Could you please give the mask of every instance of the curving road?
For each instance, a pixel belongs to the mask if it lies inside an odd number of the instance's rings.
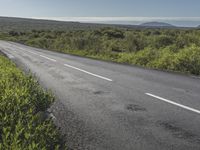
[[[49,111],[56,124],[61,130],[69,148],[74,149],[121,150],[200,150],[200,78],[197,77],[146,69],[137,67],[106,62],[43,50],[11,42],[0,41],[0,50],[7,54],[8,57],[25,69],[30,71],[36,75],[43,86],[53,91],[57,98],[57,100]]]

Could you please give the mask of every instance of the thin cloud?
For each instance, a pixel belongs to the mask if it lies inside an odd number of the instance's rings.
[[[176,26],[191,27],[195,27],[200,25],[200,17],[33,17],[31,18],[38,19],[45,19],[49,20],[66,21],[74,22],[91,23],[99,23],[118,24],[123,24],[138,25],[142,23],[149,22],[164,22],[172,24]]]
[[[47,19],[51,20],[66,21],[72,21],[89,22],[98,22],[115,21],[134,21],[138,22],[151,21],[200,21],[200,17],[33,17],[31,18],[38,19]]]

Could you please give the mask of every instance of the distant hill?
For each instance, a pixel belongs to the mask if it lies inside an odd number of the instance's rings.
[[[62,31],[75,30],[89,30],[101,28],[110,27],[122,28],[129,29],[153,28],[158,28],[163,27],[161,28],[170,27],[172,28],[176,26],[174,26],[166,23],[158,22],[152,22],[146,23],[139,25],[128,25],[110,24],[90,23],[71,22],[65,21],[55,21],[51,20],[31,19],[23,18],[5,17],[0,17],[0,31],[20,31],[39,30],[58,30]]]
[[[146,23],[140,24],[140,26],[147,27],[176,27],[172,25],[167,23],[161,22],[148,22]]]

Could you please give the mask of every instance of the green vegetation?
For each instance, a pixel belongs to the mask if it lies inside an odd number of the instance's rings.
[[[86,30],[97,29],[105,27],[114,27],[112,26],[120,27],[124,27],[121,25],[115,25],[97,24],[82,23],[76,22],[69,22],[57,21],[49,20],[31,19],[20,18],[6,17],[0,17],[0,31],[5,32],[13,30],[16,31],[22,31],[41,30],[57,30],[61,31],[80,30]],[[125,27],[129,27],[129,26],[123,26]],[[135,26],[131,26],[130,27],[134,27]]]
[[[112,27],[107,27],[105,28],[98,28],[87,30],[40,30],[20,31],[16,31],[0,32],[0,39],[9,40],[19,42],[28,45],[60,52],[79,55],[89,57],[123,63],[134,64],[140,66],[157,69],[165,70],[169,70],[179,72],[187,73],[196,75],[200,75],[200,30],[196,28],[192,29],[181,28],[179,29],[175,28],[165,29],[156,29],[138,28],[132,29]]]
[[[50,105],[54,100],[53,96],[49,93],[43,90],[35,80],[30,76],[24,74],[12,63],[6,58],[0,55],[0,149],[3,150],[48,150],[61,149],[62,147],[60,137],[57,130],[52,121],[45,116],[45,111]]]

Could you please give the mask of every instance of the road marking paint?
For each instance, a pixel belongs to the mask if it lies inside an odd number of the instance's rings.
[[[56,62],[56,60],[43,55],[41,55],[37,53],[27,50],[26,50],[22,48],[18,47],[20,49],[24,51],[28,52],[32,54],[39,55],[39,56],[54,62]]]
[[[17,48],[23,50],[24,51],[28,51],[23,48],[16,46]],[[14,47],[13,46],[13,48],[14,48]]]
[[[29,51],[26,52],[28,52],[35,55],[39,55],[37,53]]]
[[[82,69],[80,69],[76,67],[66,64],[64,64],[64,66],[77,70],[85,73],[99,78],[112,82],[110,81],[114,81],[113,80],[99,75],[86,71]]]
[[[43,55],[37,54],[39,53],[32,52],[28,50],[26,50],[22,48],[18,47],[18,48],[22,50],[30,53],[35,55],[39,55],[39,56],[54,62],[56,62],[56,60]]]
[[[40,55],[34,52],[32,52],[23,48],[19,47],[17,47],[17,48],[30,53],[37,55]]]
[[[49,60],[55,62],[56,62],[56,60],[43,55],[39,55],[39,56]]]
[[[196,109],[190,107],[177,103],[170,100],[168,100],[164,98],[148,93],[144,93],[147,95],[155,98],[170,104],[177,106],[190,111],[200,114],[200,111]]]
[[[106,80],[111,82],[112,81],[114,80],[98,75],[87,71],[73,66],[67,64],[63,64],[67,67],[69,67],[74,69],[85,73],[99,78]],[[39,56],[54,62],[56,62],[56,60],[43,55],[38,54],[34,52],[28,51],[22,48],[18,47],[20,49],[27,52],[37,55],[39,55]]]

